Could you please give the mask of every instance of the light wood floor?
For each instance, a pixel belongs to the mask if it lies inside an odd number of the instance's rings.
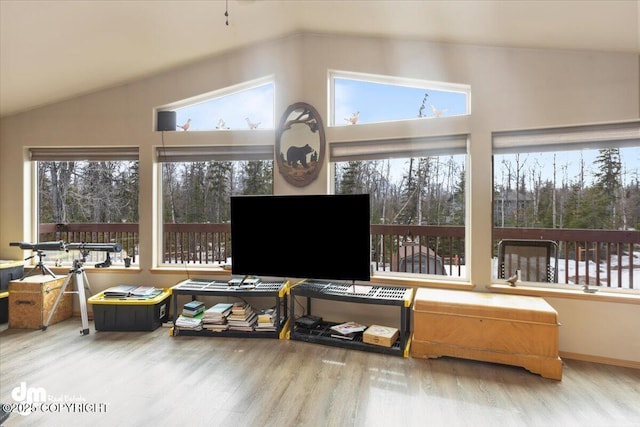
[[[23,383],[26,390],[41,388],[46,392],[48,413],[12,414],[4,426],[185,426],[448,426],[640,426],[640,370],[565,359],[562,382],[545,379],[521,368],[448,358],[425,360],[382,355],[289,340],[191,337],[171,337],[167,328],[150,332],[96,332],[91,322],[91,333],[81,337],[79,317],[49,327],[46,331],[9,329],[0,332],[0,400],[12,404],[11,391]]]

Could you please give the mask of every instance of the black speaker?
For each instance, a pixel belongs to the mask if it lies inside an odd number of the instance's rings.
[[[157,111],[157,131],[176,131],[176,111]]]

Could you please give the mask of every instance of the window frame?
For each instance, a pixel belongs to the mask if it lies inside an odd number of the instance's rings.
[[[218,264],[192,264],[188,262],[176,263],[169,263],[164,261],[164,225],[163,208],[164,204],[163,171],[164,164],[168,162],[175,163],[181,163],[205,161],[219,161],[226,162],[263,160],[272,162],[272,168],[275,168],[274,151],[275,141],[269,144],[245,143],[229,145],[171,146],[162,145],[154,148],[154,163],[156,167],[156,179],[157,197],[155,202],[156,206],[156,218],[157,224],[154,228],[155,252],[153,259],[154,268],[161,269],[174,269],[178,268],[193,269],[210,272],[228,272]],[[240,134],[248,131],[234,131]],[[273,179],[272,175],[272,194],[273,192]],[[255,131],[249,131],[252,135]]]
[[[492,172],[491,177],[492,213],[491,217],[492,241],[494,241],[495,230],[502,228],[495,225],[495,201],[496,189],[495,176],[496,172],[495,159],[496,155],[536,153],[554,153],[566,151],[589,150],[596,150],[614,148],[640,148],[640,120],[623,121],[578,125],[503,131],[492,132]],[[581,284],[534,282],[523,282],[522,285],[530,289],[535,293],[539,290],[548,289],[573,292],[582,288],[584,292],[588,292],[590,288]],[[640,293],[640,288],[631,289],[619,287],[597,286],[598,292],[616,294],[636,294]],[[491,277],[492,283],[501,282],[494,269]],[[502,285],[491,285],[498,288]],[[607,229],[592,229],[596,231]],[[559,228],[549,230],[563,230]]]
[[[466,84],[442,82],[403,77],[347,71],[332,69],[328,69],[327,90],[328,100],[327,107],[328,127],[338,127],[335,122],[335,80],[338,79],[359,81],[369,83],[429,90],[433,90],[445,92],[463,93],[466,97],[465,113],[461,116],[467,116],[471,115],[471,86]],[[415,117],[416,118],[394,119],[372,122],[365,124],[386,123],[393,121],[418,120],[421,118]],[[440,118],[458,117],[462,115],[453,115]]]
[[[194,107],[201,104],[227,97],[264,86],[269,85],[273,86],[272,115],[272,122],[268,123],[268,127],[262,126],[259,130],[267,130],[274,131],[276,124],[276,116],[275,107],[276,103],[277,89],[274,75],[268,75],[266,76],[214,90],[178,101],[173,102],[157,107],[154,116],[157,117],[157,111],[175,111],[189,107]],[[210,129],[196,130],[194,132],[199,132],[220,131],[214,127]],[[236,132],[244,129],[235,128],[226,131]]]
[[[31,201],[31,239],[38,242],[40,234],[40,198],[39,175],[39,162],[62,162],[103,161],[136,161],[140,167],[140,154],[138,146],[122,145],[107,146],[47,147],[25,147],[26,156],[29,166],[31,183],[30,187]],[[132,245],[140,247],[140,229],[139,224],[140,208],[138,205],[138,228],[137,233],[139,240]],[[114,268],[124,267],[124,262],[120,264],[112,264]],[[140,252],[136,256],[136,265],[140,262]],[[64,242],[68,243],[83,243],[81,242]],[[34,257],[31,264],[36,262]],[[85,264],[84,268],[91,267]],[[120,257],[124,259],[123,252]],[[66,262],[62,265],[66,266]]]

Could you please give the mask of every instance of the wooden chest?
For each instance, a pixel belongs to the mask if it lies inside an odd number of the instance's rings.
[[[66,276],[56,276],[37,274],[25,278],[21,280],[14,280],[9,283],[9,328],[41,329],[49,317],[58,296],[66,280]],[[71,293],[66,293],[62,297],[53,316],[50,321],[48,326],[72,317],[73,302]]]
[[[496,294],[466,291],[421,288],[417,291],[413,306],[414,316],[414,329],[411,350],[412,357],[421,358],[434,358],[442,356],[449,356],[519,366],[548,378],[562,380],[562,362],[558,354],[558,342],[559,338],[557,313],[543,298],[526,296]]]

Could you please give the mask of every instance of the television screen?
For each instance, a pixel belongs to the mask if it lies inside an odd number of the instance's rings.
[[[368,194],[352,195],[311,195],[231,196],[231,262],[233,275],[272,276],[286,278],[331,279],[336,280],[369,280],[371,267],[370,236],[370,207]]]

